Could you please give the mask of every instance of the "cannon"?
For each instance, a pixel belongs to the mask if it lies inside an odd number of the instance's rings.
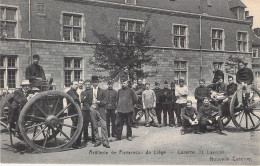
[[[82,129],[83,123],[83,118],[82,113],[80,108],[69,95],[64,92],[53,90],[48,90],[33,94],[34,95],[23,107],[20,113],[19,112],[19,117],[14,126],[8,127],[8,112],[11,108],[11,105],[14,97],[13,93],[9,94],[2,98],[0,103],[1,119],[1,125],[9,128],[10,135],[14,134],[17,138],[27,143],[32,149],[43,152],[48,152],[61,151],[66,149],[70,147],[75,142],[79,135]],[[15,128],[19,130],[15,133]]]

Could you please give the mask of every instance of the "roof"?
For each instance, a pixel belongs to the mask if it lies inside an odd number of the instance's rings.
[[[231,8],[240,7],[246,8],[246,5],[242,2],[240,1],[242,0],[229,0],[228,4],[230,8],[231,10]]]
[[[136,6],[141,6],[157,8],[170,10],[177,11],[193,13],[199,14],[203,13],[207,13],[209,15],[222,17],[233,18],[235,19],[237,17],[231,12],[229,4],[229,0],[176,0],[172,1],[168,0],[136,0],[137,2]],[[125,4],[125,0],[99,0],[102,1],[114,2],[118,3]],[[232,0],[232,4],[236,5],[245,6],[240,0],[235,0],[233,3],[233,0]],[[202,7],[200,7],[200,4],[202,4]]]

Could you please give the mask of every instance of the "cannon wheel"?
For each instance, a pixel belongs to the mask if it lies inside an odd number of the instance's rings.
[[[243,131],[250,131],[254,130],[260,126],[260,92],[257,88],[253,87],[252,88],[251,98],[249,101],[247,106],[240,108],[236,108],[237,104],[237,91],[233,96],[230,105],[230,112],[234,125],[239,129]]]
[[[79,135],[82,129],[83,123],[83,117],[80,108],[73,100],[69,95],[63,92],[55,91],[46,91],[40,93],[36,95],[30,100],[26,104],[23,108],[20,114],[18,123],[21,134],[25,142],[31,147],[36,150],[44,152],[49,152],[60,151],[65,149],[69,147],[75,142]],[[66,100],[68,104],[64,107],[63,101]]]
[[[0,101],[0,108],[1,118],[0,122],[2,126],[7,127],[8,119],[8,110],[10,107],[13,101],[14,95],[14,93],[11,93],[7,95]]]
[[[225,116],[221,118],[223,126],[224,127],[228,125],[232,118],[227,116]]]

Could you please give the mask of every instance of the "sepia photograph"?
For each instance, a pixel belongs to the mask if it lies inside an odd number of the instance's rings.
[[[0,138],[0,165],[32,164],[109,165],[260,165],[260,11],[260,0],[0,0]]]

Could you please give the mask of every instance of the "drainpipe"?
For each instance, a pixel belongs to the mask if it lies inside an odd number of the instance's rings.
[[[31,0],[28,0],[29,7],[28,11],[29,17],[29,53],[30,59],[29,63],[32,64],[32,44],[31,40],[32,36],[31,31]]]
[[[199,38],[201,39],[199,39],[200,45],[200,77],[202,80],[202,64],[203,60],[202,55],[202,16],[201,14],[199,18],[199,22],[200,26],[199,24],[200,34],[199,32],[200,36]]]

